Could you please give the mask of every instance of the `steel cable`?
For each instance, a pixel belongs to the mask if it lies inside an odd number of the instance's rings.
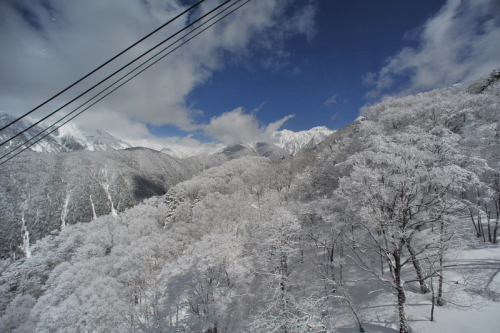
[[[49,102],[53,100],[62,94],[78,84],[110,63],[148,38],[173,22],[185,14],[189,12],[195,8],[206,0],[201,0],[167,22],[147,35],[125,49],[110,59],[75,82],[58,93],[28,112],[9,123],[1,128],[0,127],[0,132],[4,130],[20,120],[24,118],[32,113]],[[5,142],[0,145],[1,147]]]
[[[44,135],[7,159],[1,162],[0,161],[0,166],[11,160],[11,159],[15,157],[57,130],[64,125],[75,118],[79,115],[87,110],[131,80],[158,62],[196,37],[231,14],[251,1],[252,0],[248,0],[208,26],[196,34],[180,44],[173,49],[156,60],[138,72],[97,100],[73,116]],[[55,126],[59,122],[72,114],[89,102],[97,97],[135,71],[176,43],[221,14],[228,9],[235,5],[242,0],[238,0],[230,6],[229,6],[184,36],[180,38],[141,64],[112,84],[80,106],[72,111],[67,115],[58,120],[57,122],[51,125],[35,136],[13,149],[9,152],[0,157],[0,160],[6,157],[32,140],[51,127]]]
[[[210,15],[217,10],[233,0],[227,0],[218,6],[196,20],[192,22],[185,27],[179,30],[175,33],[131,61],[105,78],[65,104],[25,129],[2,142],[0,145],[1,146],[7,143],[13,139],[21,135],[36,126],[63,109],[103,83],[143,57],[162,45],[177,35],[186,30],[197,23],[201,20]]]

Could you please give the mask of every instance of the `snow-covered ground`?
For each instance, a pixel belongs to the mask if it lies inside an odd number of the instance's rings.
[[[458,304],[435,308],[435,321],[430,323],[430,301],[421,301],[411,302],[409,309],[409,314],[412,321],[411,326],[414,333],[426,332],[445,333],[500,332],[500,273],[500,247],[483,244],[484,248],[466,250],[459,253],[456,260],[451,264],[455,267],[449,267],[445,274],[448,279],[455,282],[457,287],[465,287],[465,292],[458,290],[454,296]],[[449,290],[454,285],[449,285]]]
[[[469,240],[468,248],[449,253],[445,274],[445,297],[448,301],[446,305],[441,307],[436,306],[434,312],[434,321],[430,322],[431,314],[431,294],[420,294],[416,285],[407,285],[407,314],[412,333],[487,333],[500,332],[500,246],[485,243],[480,239]],[[370,333],[395,333],[399,332],[396,310],[396,298],[375,282],[365,283],[361,280],[359,284],[352,285],[350,289],[363,319],[365,332]],[[349,333],[360,332],[354,321],[348,314],[341,317],[336,330],[340,333]],[[434,280],[436,287],[438,281]]]

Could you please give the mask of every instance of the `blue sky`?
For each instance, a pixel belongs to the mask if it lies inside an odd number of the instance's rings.
[[[332,129],[338,129],[353,121],[359,114],[359,110],[367,101],[364,97],[369,88],[363,84],[363,77],[370,72],[375,72],[383,67],[385,60],[406,45],[415,44],[406,34],[420,26],[440,9],[445,2],[444,0],[396,1],[379,1],[352,0],[348,1],[318,1],[315,18],[315,33],[311,41],[299,35],[286,42],[287,59],[276,68],[265,67],[256,60],[249,68],[239,65],[215,72],[211,79],[203,85],[194,89],[188,100],[206,112],[203,118],[205,122],[222,111],[230,111],[237,107],[242,106],[249,110],[259,109],[257,117],[266,124],[290,114],[296,115],[285,124],[286,128],[295,131],[305,130],[317,126],[326,126]]]
[[[284,128],[297,131],[319,126],[338,129],[350,123],[372,104],[390,95],[402,96],[470,80],[500,66],[500,6],[497,0],[354,0],[344,1],[322,0],[254,0],[220,24],[203,34],[78,118],[79,124],[104,130],[133,143],[158,148],[167,145],[185,145],[194,147],[213,142],[233,143],[242,140],[267,140],[271,131]],[[0,3],[0,41],[3,47],[0,56],[0,110],[17,115],[35,106],[160,25],[194,1],[156,0],[127,0],[103,2],[99,0],[6,0]],[[130,54],[128,59],[184,25],[186,21],[178,20],[166,30]],[[82,87],[35,113],[34,118],[41,117],[82,91]],[[190,19],[206,12],[222,1],[207,0]]]

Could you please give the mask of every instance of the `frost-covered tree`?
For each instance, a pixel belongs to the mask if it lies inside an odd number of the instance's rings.
[[[433,135],[419,132],[415,127],[414,132],[389,136],[375,136],[371,138],[371,148],[350,157],[343,166],[351,171],[349,175],[342,178],[336,194],[354,228],[359,229],[352,237],[352,254],[360,268],[375,275],[378,279],[392,286],[396,290],[400,327],[399,332],[404,333],[409,331],[405,309],[406,295],[404,286],[406,282],[402,276],[403,268],[409,264],[413,264],[417,275],[416,279],[424,292],[425,277],[421,268],[420,258],[425,257],[430,249],[435,247],[434,237],[428,237],[426,242],[422,237],[416,242],[418,233],[427,231],[461,208],[458,201],[452,195],[465,191],[465,186],[474,175],[454,164],[440,163],[446,159],[437,148],[447,145]],[[389,269],[386,274],[374,269],[370,263],[378,257],[383,258]]]
[[[263,202],[265,202],[258,210],[257,220],[252,223],[250,233],[250,241],[254,265],[257,272],[260,287],[258,292],[262,298],[259,310],[251,324],[253,331],[286,332],[292,332],[302,326],[300,310],[297,306],[297,301],[294,297],[294,287],[292,277],[295,259],[298,255],[297,237],[300,226],[297,216],[287,209],[287,202],[283,201],[282,194],[277,191],[270,191],[264,197]]]

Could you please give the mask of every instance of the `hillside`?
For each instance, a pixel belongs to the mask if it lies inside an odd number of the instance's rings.
[[[372,107],[370,113],[331,135],[315,147],[272,161],[266,157],[245,155],[209,169],[170,188],[166,194],[148,199],[120,213],[101,216],[91,222],[69,225],[24,249],[27,258],[14,262],[2,261],[0,281],[0,331],[11,332],[81,331],[102,332],[344,332],[442,332],[467,333],[473,327],[486,332],[497,327],[496,313],[500,298],[498,231],[500,220],[500,85],[495,72],[469,85],[460,85],[401,98],[391,98]],[[106,203],[106,172],[98,173],[96,187],[102,187],[101,200]],[[474,325],[466,321],[475,315],[482,320]],[[233,153],[251,148],[242,146]]]
[[[0,177],[0,228],[2,232],[0,238],[0,253],[2,257],[14,257],[22,255],[23,238],[29,234],[30,245],[55,230],[62,230],[65,226],[80,222],[88,222],[99,216],[119,212],[136,205],[146,198],[165,194],[171,186],[188,179],[200,171],[201,165],[181,161],[155,151],[143,148],[133,148],[119,151],[76,151],[69,153],[45,153],[25,152],[2,166]]]

